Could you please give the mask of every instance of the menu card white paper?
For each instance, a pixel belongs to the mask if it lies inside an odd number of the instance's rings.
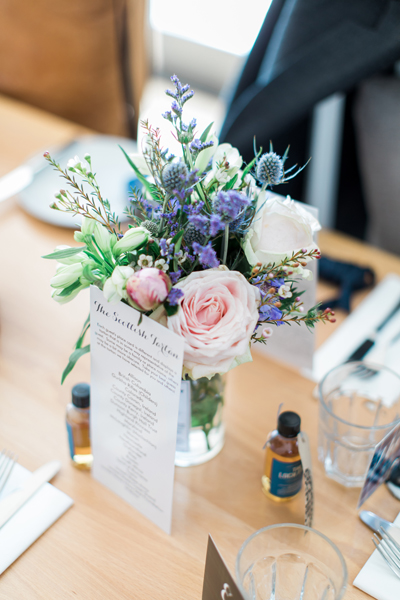
[[[166,532],[170,534],[171,525],[175,451],[183,357],[183,339],[146,316],[142,316],[139,312],[123,303],[109,304],[100,290],[92,285],[91,290],[91,440],[94,459],[92,473],[95,478],[116,493]]]

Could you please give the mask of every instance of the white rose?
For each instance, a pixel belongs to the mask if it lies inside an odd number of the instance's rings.
[[[256,213],[252,225],[245,238],[243,248],[247,259],[252,266],[260,262],[264,265],[271,263],[279,264],[285,257],[290,257],[292,253],[304,248],[307,252],[317,247],[313,240],[313,233],[321,228],[318,221],[305,209],[298,203],[291,200],[289,196],[285,199],[281,196],[263,190],[258,197]],[[299,267],[298,274],[303,274],[307,278],[312,275],[309,271]]]

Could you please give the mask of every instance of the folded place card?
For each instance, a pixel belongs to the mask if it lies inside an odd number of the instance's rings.
[[[70,507],[73,503],[72,499],[49,483],[45,483],[0,529],[0,575]],[[0,500],[18,488],[31,476],[31,472],[17,463],[13,469],[12,473],[0,495]]]
[[[378,600],[394,600],[400,598],[400,579],[392,571],[376,549],[355,578],[353,585]],[[390,529],[390,534],[400,543],[400,512],[394,522],[395,527]],[[371,548],[373,546],[371,540]]]
[[[203,587],[202,600],[244,600],[243,596],[239,590],[219,552],[211,536],[209,534]]]
[[[92,475],[169,534],[171,526],[175,450],[177,438],[179,398],[180,400],[183,356],[183,339],[158,323],[123,303],[109,304],[100,290],[92,285],[91,292],[91,437],[93,457]]]

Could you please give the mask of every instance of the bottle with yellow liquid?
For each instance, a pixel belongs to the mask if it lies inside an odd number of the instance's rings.
[[[285,411],[280,414],[278,418],[277,430],[270,433],[266,446],[266,452],[264,474],[262,477],[262,489],[267,496],[277,502],[283,502],[291,500],[300,492],[303,472],[299,452],[297,440],[297,436],[300,431],[301,418],[297,413],[290,411]]]
[[[72,402],[67,406],[66,413],[66,421],[69,445],[71,458],[74,466],[80,469],[90,469],[92,465],[93,459],[90,440],[90,386],[85,383],[81,383],[74,386],[72,390]]]

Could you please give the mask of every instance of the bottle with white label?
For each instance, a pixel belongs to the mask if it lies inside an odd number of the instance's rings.
[[[270,433],[266,446],[266,452],[264,473],[262,477],[262,489],[267,496],[275,501],[280,502],[288,501],[295,497],[300,491],[302,483],[302,477],[303,473],[297,440],[297,436],[300,431],[301,419],[297,413],[290,411],[286,411],[279,414],[277,429]]]

